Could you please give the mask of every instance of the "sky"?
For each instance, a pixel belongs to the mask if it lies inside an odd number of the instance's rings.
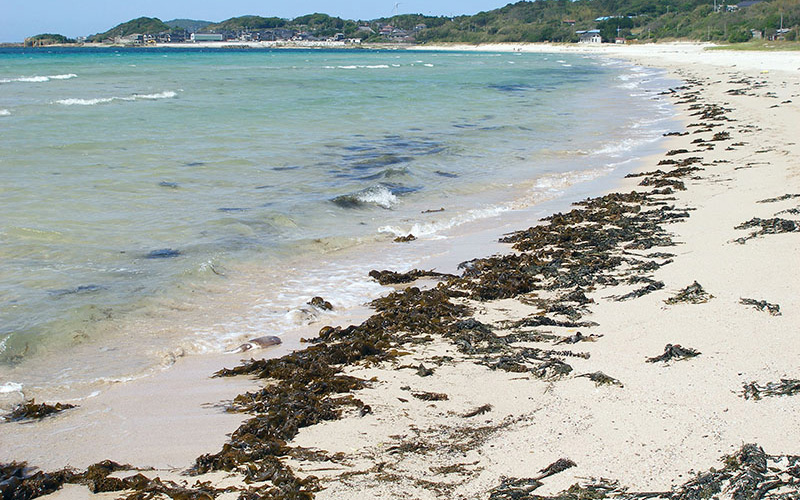
[[[337,2],[318,0],[296,0],[288,1],[266,0],[138,0],[134,1],[96,0],[0,0],[0,42],[21,42],[26,37],[42,33],[58,33],[72,38],[104,32],[121,23],[140,17],[156,17],[164,21],[181,18],[219,22],[233,17],[245,15],[259,15],[265,17],[291,18],[317,12],[354,20],[367,20],[399,14],[413,14],[456,16],[490,10],[504,6],[513,0],[407,0],[398,4],[396,0],[349,0]]]

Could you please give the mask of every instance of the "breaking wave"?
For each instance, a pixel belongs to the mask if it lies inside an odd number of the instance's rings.
[[[173,91],[164,91],[164,92],[152,94],[136,94],[126,97],[114,97],[87,99],[74,98],[64,99],[53,101],[57,104],[69,106],[76,105],[89,106],[108,103],[116,101],[124,101],[151,100],[168,99],[176,97],[177,93]]]
[[[11,83],[15,82],[30,83],[42,83],[47,82],[53,80],[65,80],[77,77],[79,75],[72,73],[68,74],[61,74],[57,75],[41,76],[21,77],[10,79],[0,79],[0,83]]]
[[[385,209],[389,209],[397,203],[397,196],[387,187],[383,185],[376,185],[351,194],[338,196],[330,201],[343,208],[356,208],[368,205],[375,205]]]

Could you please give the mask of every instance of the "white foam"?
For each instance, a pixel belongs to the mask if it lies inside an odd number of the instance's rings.
[[[507,206],[489,206],[482,208],[469,210],[453,217],[432,222],[418,223],[413,224],[410,228],[402,228],[391,226],[382,226],[377,230],[381,233],[387,233],[396,236],[401,236],[412,234],[418,237],[429,237],[434,236],[441,232],[472,222],[484,219],[495,217],[511,209]]]
[[[0,109],[0,116],[10,116],[11,114],[11,112],[7,109]]]
[[[8,394],[22,391],[23,385],[18,383],[10,382],[6,382],[8,383],[0,384],[0,394]]]
[[[0,79],[0,83],[11,83],[15,82],[28,83],[42,83],[47,82],[51,80],[65,80],[77,77],[77,74],[71,73],[69,74],[63,74],[43,76],[39,76],[21,77],[10,79]]]
[[[384,186],[374,186],[358,193],[355,195],[358,200],[364,203],[371,203],[387,209],[393,207],[397,202],[397,198],[389,189]]]
[[[53,103],[69,106],[77,105],[90,106],[118,101],[125,101],[127,102],[139,100],[151,100],[168,99],[176,97],[177,93],[173,91],[165,91],[160,93],[150,94],[136,94],[126,97],[112,97],[88,99],[73,98],[57,100]]]

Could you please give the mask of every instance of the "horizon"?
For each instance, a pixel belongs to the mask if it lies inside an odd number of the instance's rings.
[[[60,34],[70,38],[75,38],[102,33],[118,25],[140,17],[158,18],[163,21],[186,19],[219,22],[232,18],[248,15],[293,19],[307,14],[320,13],[349,20],[370,20],[405,14],[420,14],[428,16],[448,16],[470,15],[503,7],[508,4],[510,0],[437,0],[433,2],[423,2],[419,0],[376,2],[361,0],[334,6],[320,0],[299,0],[289,5],[272,1],[238,0],[222,5],[210,2],[190,2],[186,0],[176,0],[166,5],[155,0],[143,0],[132,5],[107,4],[98,0],[84,0],[77,3],[65,3],[52,0],[44,0],[38,3],[20,2],[6,7],[0,22],[0,43],[22,43],[25,38],[45,33]]]

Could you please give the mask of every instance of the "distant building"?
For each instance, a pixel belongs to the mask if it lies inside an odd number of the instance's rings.
[[[217,41],[220,42],[225,40],[223,34],[213,33],[193,33],[191,36],[191,42],[213,42]]]
[[[570,19],[566,19],[562,21],[565,24],[570,26],[574,26],[576,24],[576,20]]]
[[[751,35],[753,39],[762,39],[763,37],[763,32],[760,30],[752,29],[751,31]]]
[[[624,44],[626,43],[626,39],[622,37],[616,37],[615,40],[615,44]]]
[[[114,39],[114,43],[118,44],[131,45],[140,45],[144,43],[144,34],[132,34],[127,36],[117,37]]]
[[[590,44],[598,44],[602,43],[602,38],[600,34],[599,30],[590,30],[586,31],[575,31],[579,36],[579,43]]]

